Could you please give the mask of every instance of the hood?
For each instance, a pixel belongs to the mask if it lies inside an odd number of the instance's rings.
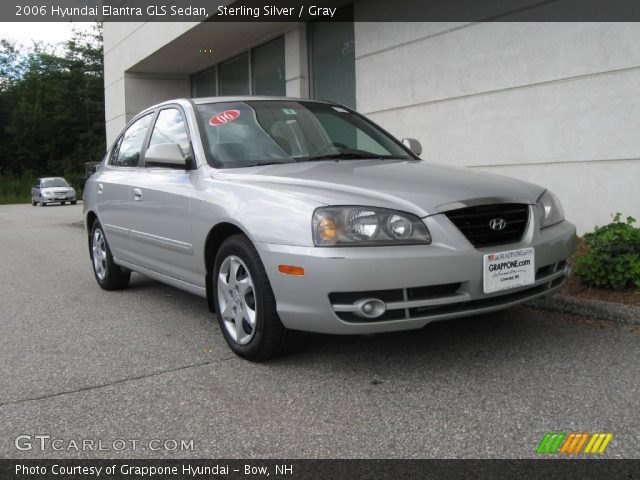
[[[494,201],[534,204],[544,189],[538,186],[507,177],[424,161],[398,160],[342,160],[292,163],[215,171],[214,177],[219,180],[269,184],[280,190],[303,197],[322,205],[363,205],[393,208],[410,212],[422,217],[462,206],[448,204],[483,199]]]
[[[67,193],[73,189],[70,187],[45,187],[41,189],[42,194],[43,193]]]

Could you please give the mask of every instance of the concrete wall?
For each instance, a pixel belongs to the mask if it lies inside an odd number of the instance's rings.
[[[640,51],[640,24],[581,23],[355,23],[357,105],[359,110],[399,137],[416,137],[423,143],[425,159],[494,172],[545,185],[562,199],[568,218],[577,224],[580,232],[609,221],[612,213],[619,211],[640,218]],[[356,21],[358,12],[366,3],[356,4]]]
[[[105,110],[107,137],[107,145],[111,143],[129,120],[142,109],[150,105],[170,98],[188,95],[190,90],[188,76],[184,75],[145,76],[128,73],[136,64],[176,38],[199,24],[190,22],[152,23],[126,22],[104,22],[105,96]]]

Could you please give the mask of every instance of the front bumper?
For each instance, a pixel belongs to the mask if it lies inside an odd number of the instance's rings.
[[[530,223],[521,242],[479,249],[473,247],[454,225],[442,214],[423,219],[435,240],[428,246],[323,248],[256,243],[277,301],[277,310],[284,325],[290,329],[337,334],[363,334],[420,328],[433,321],[489,312],[510,307],[531,299],[555,293],[561,287],[569,273],[566,261],[573,252],[575,243],[575,227],[567,221],[540,231],[535,220]],[[485,254],[521,248],[534,247],[535,253],[536,282],[531,285],[488,294],[483,293],[482,265]],[[382,298],[386,301],[388,311],[394,314],[371,320],[357,317],[352,314],[354,301],[358,298]],[[305,269],[305,276],[295,276],[278,273],[278,265],[298,265]],[[446,245],[437,239],[447,239]]]
[[[56,197],[43,197],[43,200],[47,203],[55,203],[72,201],[76,201],[76,196],[74,195],[70,195],[72,196]]]

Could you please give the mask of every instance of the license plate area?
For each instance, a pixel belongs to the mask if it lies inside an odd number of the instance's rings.
[[[483,262],[483,287],[484,293],[491,293],[533,284],[535,281],[535,253],[534,248],[525,248],[488,254],[484,255]]]

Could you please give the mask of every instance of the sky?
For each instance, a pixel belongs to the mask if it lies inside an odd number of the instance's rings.
[[[65,41],[71,37],[73,29],[88,29],[93,23],[73,22],[0,22],[0,39],[8,39],[27,47],[31,46],[32,40],[53,44]]]

